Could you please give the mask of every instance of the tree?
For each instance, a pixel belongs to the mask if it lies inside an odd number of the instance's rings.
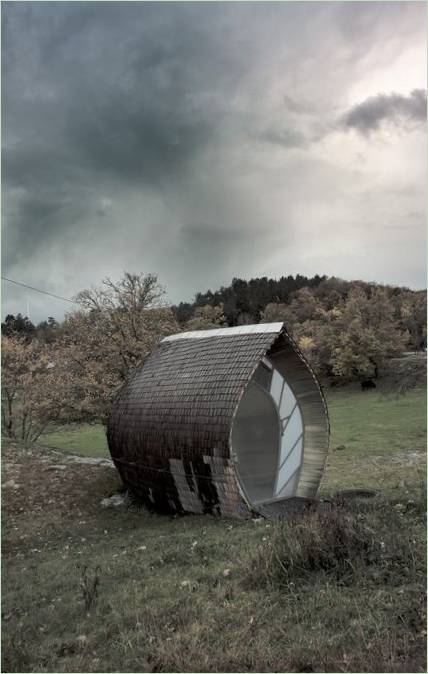
[[[355,287],[349,294],[335,322],[331,348],[332,353],[330,361],[333,374],[346,379],[366,377],[377,377],[380,369],[388,359],[402,352],[407,338],[407,334],[399,330],[393,318],[393,306],[384,288],[373,288],[371,297],[367,297],[363,290]]]
[[[310,363],[316,373],[323,376],[330,376],[333,374],[331,365],[332,345],[334,342],[335,326],[334,324],[337,317],[337,310],[326,312],[319,308],[315,318],[311,320],[307,320],[301,323],[291,322],[288,325],[292,335],[301,350]]]
[[[221,288],[213,293],[210,289],[204,293],[197,293],[193,304],[183,303],[174,308],[181,324],[189,319],[189,309],[207,305],[214,306],[222,305],[227,324],[231,326],[252,323],[258,323],[261,319],[262,314],[268,304],[276,302],[284,303],[289,301],[291,293],[305,287],[316,288],[327,279],[316,274],[312,279],[298,274],[295,278],[290,275],[286,277],[282,277],[278,280],[265,277],[252,279],[248,281],[234,277],[230,286]]]
[[[290,311],[289,306],[283,303],[276,302],[272,302],[267,304],[264,310],[261,315],[261,323],[268,323],[273,322],[286,321],[290,316]]]
[[[223,305],[215,306],[205,305],[195,309],[193,317],[186,323],[185,328],[186,331],[201,330],[225,326],[225,317],[223,311]]]
[[[178,306],[173,306],[172,309],[177,320],[180,325],[184,324],[193,317],[194,309],[194,305],[188,302],[180,302]]]
[[[48,317],[48,321],[43,321],[37,324],[35,331],[35,335],[39,340],[44,342],[51,343],[57,339],[60,335],[60,327],[57,321],[52,317]]]
[[[333,279],[334,283],[328,288],[325,283],[322,290],[323,303],[316,295],[322,284],[315,290],[304,288],[295,293],[290,304],[272,303],[267,305],[263,314],[263,322],[283,320],[291,334],[318,374],[348,380],[377,376],[381,367],[385,365],[386,361],[403,350],[408,334],[405,330],[401,329],[394,317],[394,306],[385,288],[360,283],[348,284],[348,293],[344,296],[337,279]]]
[[[83,308],[68,314],[62,328],[75,373],[79,373],[82,408],[88,418],[105,421],[112,399],[134,369],[142,363],[156,344],[162,337],[180,330],[172,310],[164,305],[163,299],[165,292],[154,275],[147,275],[126,273],[117,283],[106,277],[101,287],[82,291],[75,298]]]
[[[35,335],[35,327],[31,321],[20,313],[15,316],[12,314],[7,315],[4,322],[1,323],[1,329],[2,335],[6,335],[9,336],[13,334],[19,334],[29,340]]]
[[[2,393],[1,406],[3,430],[9,437],[27,444],[33,443],[50,424],[69,420],[72,410],[76,410],[80,404],[77,394],[77,379],[63,345],[54,345],[44,344],[35,339],[29,342],[22,335],[16,334],[2,337]]]
[[[426,291],[422,291],[416,292],[408,291],[401,294],[398,299],[399,303],[398,312],[398,319],[403,329],[407,330],[409,335],[408,348],[415,351],[418,351],[426,347],[427,342],[426,337],[426,324],[427,320],[426,301]]]

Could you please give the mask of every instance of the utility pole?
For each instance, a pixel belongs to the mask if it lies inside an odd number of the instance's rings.
[[[30,320],[30,304],[29,297],[27,294],[27,315],[26,313],[28,320]]]

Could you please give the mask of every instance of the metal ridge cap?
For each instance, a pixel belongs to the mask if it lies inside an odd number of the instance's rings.
[[[276,322],[274,323],[269,323],[246,325],[231,327],[192,331],[177,333],[163,338],[160,343],[182,339],[199,339],[211,337],[226,336],[234,336],[252,334],[262,334],[264,333],[279,334],[283,328],[283,322]]]

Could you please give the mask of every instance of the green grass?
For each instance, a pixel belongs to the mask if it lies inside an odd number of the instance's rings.
[[[413,390],[400,397],[390,396],[386,397],[374,391],[364,392],[343,390],[344,391],[326,392],[331,424],[331,445],[333,449],[342,444],[350,452],[368,456],[400,451],[419,450],[425,448],[426,426],[426,389]]]
[[[344,391],[327,392],[327,397],[331,427],[330,451],[327,462],[327,468],[322,484],[321,493],[328,493],[337,489],[356,488],[371,488],[384,490],[389,492],[396,488],[413,489],[426,474],[425,450],[426,446],[426,389],[416,389],[398,398],[394,396],[385,397],[376,392]]]
[[[110,457],[106,438],[105,427],[100,424],[75,424],[77,425],[63,426],[53,429],[51,432],[43,434],[38,440],[38,444],[44,445],[50,447],[54,447],[63,451],[85,456],[94,457]]]
[[[413,390],[399,398],[392,396],[386,397],[374,391],[363,392],[344,389],[337,391],[326,390],[326,394],[331,424],[331,449],[343,444],[348,451],[360,455],[377,455],[394,451],[422,450],[425,446],[426,422],[426,389]],[[83,424],[60,427],[41,436],[39,442],[48,446],[54,446],[59,449],[87,456],[108,456],[108,449],[104,426],[100,424]]]
[[[310,518],[283,526],[267,522],[236,522],[201,516],[175,518],[153,515],[135,508],[102,509],[98,501],[118,486],[115,474],[110,468],[80,467],[72,479],[60,471],[58,489],[52,493],[52,471],[41,477],[39,494],[29,482],[23,494],[16,494],[16,508],[4,512],[2,672],[64,672],[260,672],[309,671],[364,672],[425,671],[424,632],[424,516],[413,506],[382,503],[370,506],[374,512],[351,514],[358,527],[345,542],[350,565],[341,556],[343,522],[319,525]],[[365,540],[370,554],[373,538],[377,543],[375,558],[365,556]],[[324,554],[314,559],[313,546]],[[346,572],[334,566],[339,558]],[[18,478],[25,484],[23,471]]]
[[[425,576],[426,510],[420,490],[424,469],[425,391],[414,391],[401,398],[382,399],[377,392],[327,391],[332,427],[332,443],[322,493],[357,486],[380,488],[384,495],[362,504],[357,502],[319,518],[316,514],[281,523],[228,521],[207,516],[169,517],[151,514],[137,507],[101,508],[100,501],[120,488],[119,476],[111,467],[72,464],[65,470],[54,470],[54,464],[65,459],[40,448],[31,452],[3,442],[3,479],[20,484],[3,488],[2,672],[32,672],[258,672],[310,671],[363,672],[426,672]],[[43,437],[45,444],[83,455],[105,456],[107,452],[103,427],[86,425],[72,428],[59,428]]]
[[[331,426],[330,452],[321,493],[327,494],[334,490],[355,487],[390,489],[401,486],[410,487],[420,482],[421,475],[425,473],[423,451],[426,445],[426,389],[413,390],[401,397],[385,397],[375,391],[363,392],[344,388],[340,390],[326,390]],[[63,451],[91,457],[109,457],[104,425],[81,424],[58,428],[40,437],[39,444],[58,448]],[[336,450],[339,445],[345,449]]]

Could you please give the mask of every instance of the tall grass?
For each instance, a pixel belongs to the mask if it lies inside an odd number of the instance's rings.
[[[278,521],[272,526],[271,533],[255,552],[250,552],[245,560],[247,584],[253,587],[263,585],[289,586],[290,584],[312,582],[316,575],[331,579],[340,584],[378,583],[401,584],[404,576],[411,582],[417,581],[424,573],[425,555],[415,528],[424,516],[423,501],[409,501],[405,503],[393,503],[379,499],[367,502],[360,500],[350,503],[337,500],[327,508],[294,515]],[[412,513],[414,518],[413,527],[409,517]]]

